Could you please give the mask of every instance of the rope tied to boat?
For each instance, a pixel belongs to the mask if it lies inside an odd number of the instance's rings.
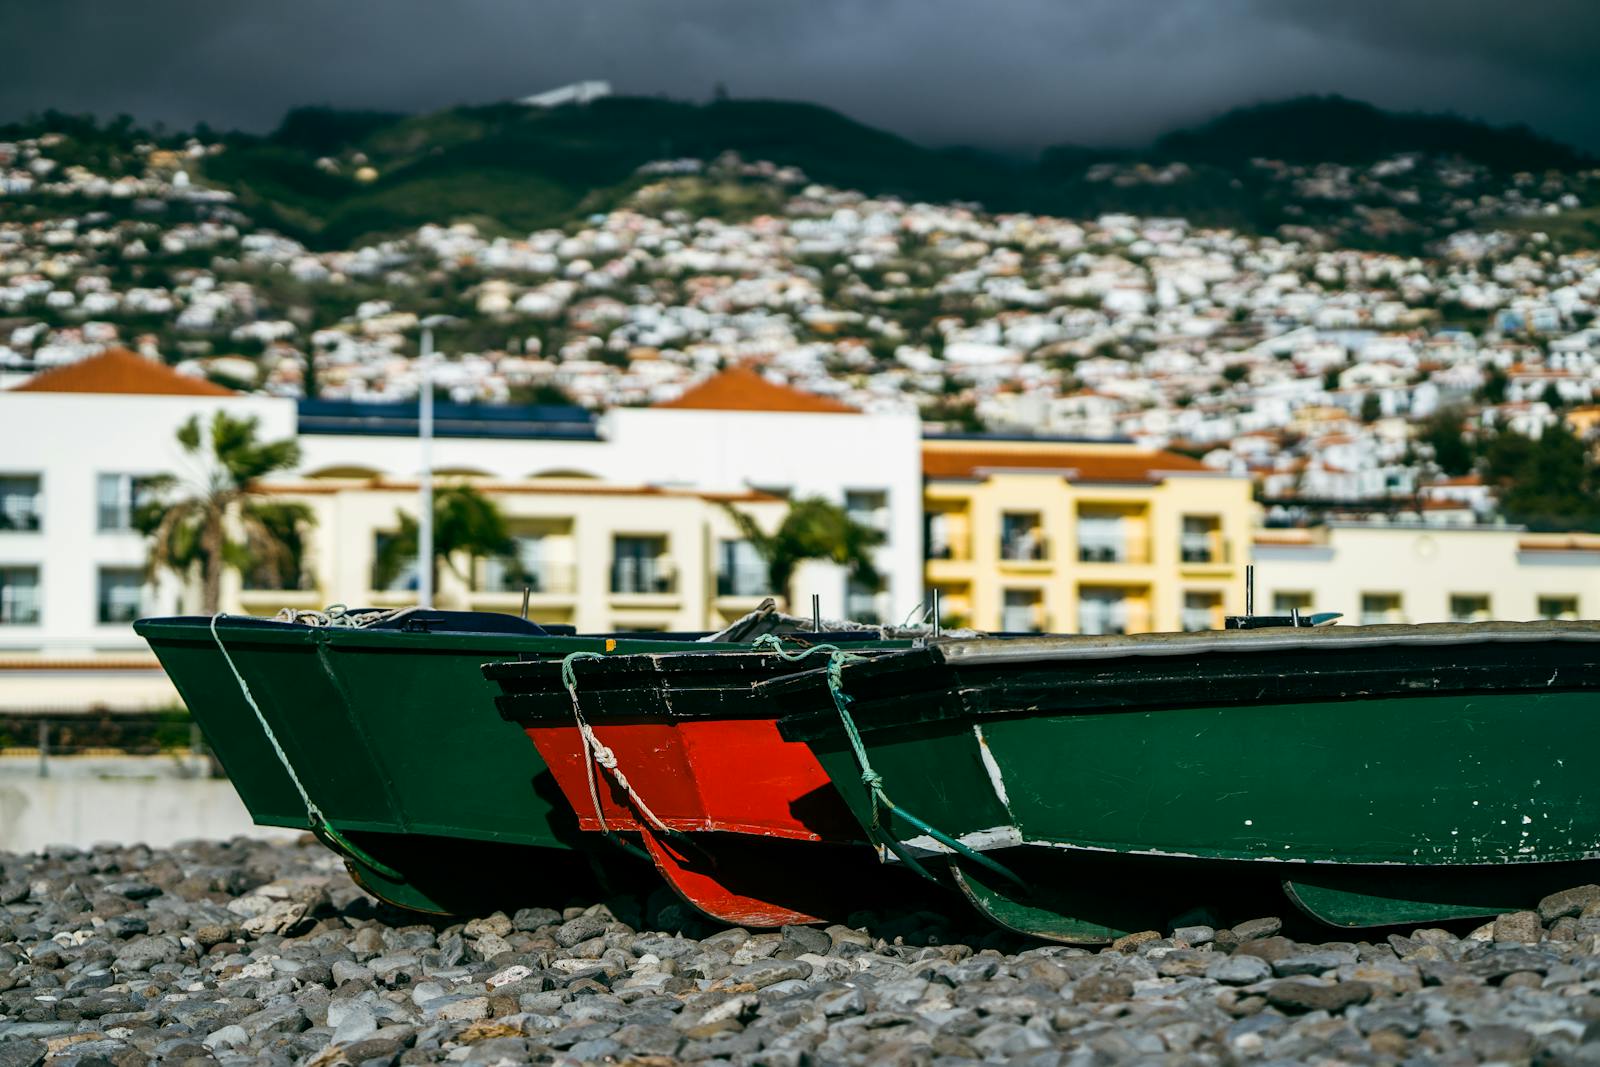
[[[763,635],[753,642],[753,647],[771,651],[787,662],[798,662],[818,653],[827,653],[826,677],[828,689],[860,770],[859,780],[868,793],[870,817],[867,828],[868,834],[924,878],[934,879],[907,847],[883,821],[883,811],[897,816],[955,853],[980,865],[1019,885],[1024,881],[1003,865],[973,849],[892,801],[886,792],[883,776],[873,768],[859,731],[847,706],[855,699],[844,690],[843,671],[846,664],[866,662],[868,657],[848,652],[835,645],[822,644],[793,653],[787,652],[776,635]]]
[[[604,816],[595,769],[596,765],[608,772],[646,821],[664,834],[676,836],[677,832],[658,817],[634,788],[620,768],[614,751],[601,742],[583,714],[577,691],[575,663],[581,660],[594,660],[606,658],[602,652],[576,651],[564,657],[561,664],[561,679],[570,697],[574,717],[584,749],[584,762],[589,795],[602,833],[627,849],[634,850],[632,846],[618,838]]]
[[[396,614],[395,609],[351,609],[342,603],[330,605],[321,611],[307,609],[283,608],[274,617],[275,621],[328,628],[361,628]]]
[[[230,617],[227,613],[218,612],[212,616],[209,626],[211,635],[276,756],[305,805],[308,822],[313,833],[332,841],[338,850],[366,865],[381,876],[397,881],[405,881],[403,875],[377,860],[346,838],[334,827],[311,797],[261,709],[244,677],[237,667],[217,629],[218,620]]]

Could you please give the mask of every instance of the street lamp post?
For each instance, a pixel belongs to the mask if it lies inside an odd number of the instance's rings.
[[[434,523],[432,458],[433,414],[433,388],[431,375],[433,351],[432,330],[424,327],[421,339],[419,400],[419,430],[421,461],[417,552],[418,556],[418,606],[425,609],[433,606],[433,571],[432,567]]]

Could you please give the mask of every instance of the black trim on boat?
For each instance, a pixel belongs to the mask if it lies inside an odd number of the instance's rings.
[[[795,662],[771,652],[747,652],[723,650],[610,655],[574,663],[574,673],[585,716],[595,721],[611,718],[701,719],[774,717],[775,710],[757,683],[813,670],[823,657]],[[503,719],[524,726],[572,722],[572,701],[562,681],[560,659],[536,661],[508,661],[484,664],[483,675],[503,688],[495,703]]]
[[[993,716],[1050,716],[1184,708],[1428,696],[1476,692],[1535,692],[1600,688],[1600,624],[1529,623],[1387,627],[1342,630],[1229,631],[1114,638],[1046,638],[1005,642],[950,641],[845,666],[842,676],[854,721],[862,733],[940,722],[980,721]],[[813,740],[837,731],[839,719],[822,670],[760,684],[785,715],[778,724],[786,740]]]

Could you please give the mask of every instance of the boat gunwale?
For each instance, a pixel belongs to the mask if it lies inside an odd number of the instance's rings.
[[[1296,704],[1365,699],[1447,696],[1490,691],[1498,693],[1584,691],[1600,687],[1600,674],[1554,686],[1555,677],[1539,678],[1521,655],[1516,662],[1473,667],[1474,685],[1427,685],[1417,672],[1438,671],[1438,665],[1411,666],[1399,666],[1360,672],[1345,668],[1312,677],[1329,684],[1320,692],[1308,684],[1298,693],[1278,664],[1267,671],[1268,657],[1286,652],[1319,658],[1322,652],[1345,658],[1382,649],[1424,648],[1443,652],[1476,643],[1524,648],[1542,643],[1552,649],[1600,645],[1599,623],[1574,631],[1570,625],[1510,624],[1515,630],[1463,632],[1464,626],[1444,625],[1442,633],[1415,635],[1418,626],[1365,628],[1386,631],[1345,640],[1307,639],[1286,629],[1273,638],[1256,637],[1263,631],[1204,632],[1192,635],[1143,635],[1139,637],[1199,638],[1181,642],[1165,640],[1148,652],[1123,644],[1108,653],[1099,638],[1087,649],[1072,638],[1044,638],[1012,655],[1009,648],[970,650],[952,647],[980,642],[938,643],[845,666],[842,677],[856,727],[863,734],[944,723],[961,724],[1019,717],[1046,718],[1260,704]],[[757,684],[785,711],[778,720],[784,739],[802,741],[842,738],[838,714],[827,688],[826,671],[821,669]],[[993,679],[1012,675],[1019,664],[1036,665],[1036,685],[1042,688],[1050,677],[1069,677],[1082,707],[995,707],[978,698],[1002,688]],[[1207,687],[1202,699],[1181,699],[1175,692],[1135,699],[1107,694],[1178,684],[1169,674],[1129,673],[1128,658],[1143,655],[1150,666],[1184,653],[1194,654],[1186,688]],[[1483,673],[1520,671],[1530,676],[1513,685],[1484,685]],[[1340,692],[1330,686],[1340,678],[1386,682],[1382,687]],[[1258,665],[1256,673],[1224,671],[1239,664]],[[1217,689],[1220,680],[1241,691],[1231,696]],[[1267,696],[1257,691],[1271,684],[1279,690]],[[1103,676],[1093,677],[1095,667],[1104,664]]]
[[[812,663],[796,661],[774,652],[743,647],[738,649],[649,652],[607,654],[603,659],[576,661],[572,666],[585,717],[596,722],[636,722],[775,719],[779,716],[761,685],[813,671]],[[552,661],[506,661],[483,664],[483,677],[501,686],[502,694],[494,699],[502,718],[524,727],[572,724],[572,699],[561,681],[559,665]],[[863,649],[868,656],[889,655],[911,647],[897,641],[892,647]]]

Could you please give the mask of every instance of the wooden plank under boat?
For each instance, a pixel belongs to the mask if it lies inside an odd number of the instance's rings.
[[[865,837],[806,744],[781,739],[773,710],[754,684],[808,670],[816,660],[795,661],[768,650],[738,652],[671,652],[573,662],[574,691],[583,717],[633,791],[631,797],[612,772],[595,766],[597,753],[586,745],[569,694],[561,684],[559,663],[502,663],[485,665],[484,674],[504,689],[497,703],[504,718],[525,728],[586,832],[625,831],[639,834],[663,878],[689,903],[716,920],[757,927],[838,919],[870,904],[886,882]],[[876,655],[887,647],[907,648],[903,642],[853,643],[857,655]]]
[[[325,626],[235,617],[197,617],[142,619],[134,628],[150,643],[257,824],[315,830],[336,850],[360,885],[391,904],[426,913],[475,913],[526,902],[531,882],[580,890],[600,876],[624,884],[638,877],[632,861],[615,849],[593,849],[534,752],[505,743],[505,727],[493,715],[494,686],[482,679],[481,665],[498,660],[560,658],[574,651],[649,651],[691,644],[692,635],[622,637],[553,635],[514,616],[470,612],[412,611],[378,626]],[[225,648],[310,796],[342,842],[309,825],[306,808],[221,651]]]
[[[1547,891],[1600,878],[1600,783],[1591,771],[1600,731],[1600,624],[1539,622],[1258,630],[1122,637],[947,641],[842,666],[839,682],[866,757],[895,808],[874,802],[823,670],[762,686],[789,715],[780,724],[783,737],[808,742],[863,827],[910,855],[952,857],[952,851],[904,817],[909,812],[991,863],[953,855],[953,874],[975,905],[1003,925],[1062,940],[1099,940],[1164,922],[1193,902],[1198,889],[1229,884],[1246,894],[1277,885],[1312,916],[1343,927],[1438,921],[1529,907]]]

